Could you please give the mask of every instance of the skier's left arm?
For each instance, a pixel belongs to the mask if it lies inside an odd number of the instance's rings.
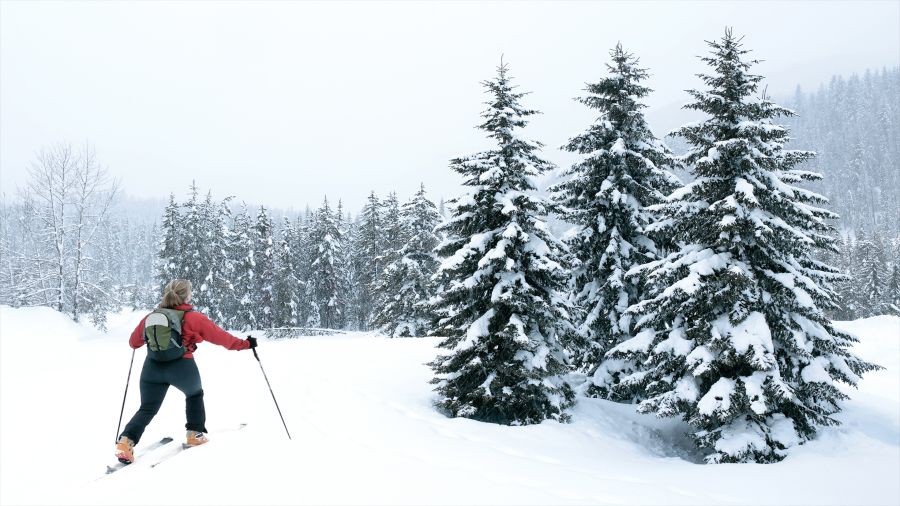
[[[195,332],[204,340],[224,347],[230,350],[241,350],[248,349],[250,345],[249,341],[237,338],[219,327],[202,313],[192,313],[193,322],[196,326]]]

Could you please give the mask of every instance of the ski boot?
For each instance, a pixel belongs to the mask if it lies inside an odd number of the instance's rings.
[[[192,447],[201,445],[209,442],[208,438],[206,437],[204,433],[197,431],[187,430],[186,437],[186,442],[185,447]]]
[[[116,444],[116,458],[122,463],[127,465],[134,462],[134,444],[127,436],[121,436]]]

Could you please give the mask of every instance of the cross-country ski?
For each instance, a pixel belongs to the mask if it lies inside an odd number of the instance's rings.
[[[169,437],[165,437],[157,441],[142,449],[135,454],[135,459],[142,459],[150,453],[159,448],[172,442],[173,438]],[[106,474],[111,474],[125,467],[130,464],[123,462],[118,462],[112,465],[107,465]]]

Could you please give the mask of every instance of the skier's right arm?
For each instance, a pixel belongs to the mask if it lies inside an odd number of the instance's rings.
[[[129,344],[132,348],[136,349],[141,347],[144,343],[143,335],[144,325],[144,319],[142,319],[131,335],[129,340]]]

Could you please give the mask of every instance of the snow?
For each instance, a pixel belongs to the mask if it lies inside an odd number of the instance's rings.
[[[698,401],[697,408],[700,414],[711,416],[717,413],[726,413],[731,407],[731,398],[734,393],[735,387],[735,380],[723,377],[720,377],[717,382],[713,384],[705,395]],[[719,418],[725,418],[724,416]]]
[[[773,346],[770,329],[762,313],[754,311],[748,314],[746,318],[736,325],[731,324],[727,315],[718,318],[713,325],[713,333],[717,333],[728,337],[736,353],[742,354],[752,347],[757,360],[762,360],[764,356],[773,352]]]
[[[476,344],[481,337],[488,335],[488,327],[495,313],[493,308],[487,311],[472,323],[467,330],[466,337],[458,343],[455,349],[457,351],[465,350],[470,348]]]
[[[806,366],[801,371],[801,377],[804,382],[809,383],[815,382],[827,384],[832,384],[833,382],[831,377],[826,368],[830,362],[827,357],[816,357]]]
[[[203,377],[211,443],[179,455],[153,469],[140,462],[113,475],[100,477],[112,458],[113,439],[131,352],[125,341],[142,313],[126,312],[110,315],[107,334],[75,323],[48,308],[0,309],[0,504],[586,504],[899,504],[900,492],[900,317],[878,317],[835,325],[860,337],[853,352],[887,369],[866,374],[838,416],[844,425],[822,429],[817,439],[792,449],[779,464],[699,465],[680,421],[635,414],[633,406],[596,399],[580,399],[568,425],[550,421],[538,425],[510,427],[444,417],[433,408],[432,372],[425,364],[437,355],[439,338],[392,339],[360,334],[260,341],[259,354],[294,440],[287,439],[259,366],[248,351],[234,352],[203,342],[195,356]],[[184,396],[171,390],[161,411],[145,433],[142,445],[166,435],[182,437]],[[137,379],[144,351],[139,349],[125,410],[127,419],[137,407]],[[796,436],[788,419],[773,423],[771,436],[785,441]],[[241,421],[250,424],[242,431],[225,431]]]

